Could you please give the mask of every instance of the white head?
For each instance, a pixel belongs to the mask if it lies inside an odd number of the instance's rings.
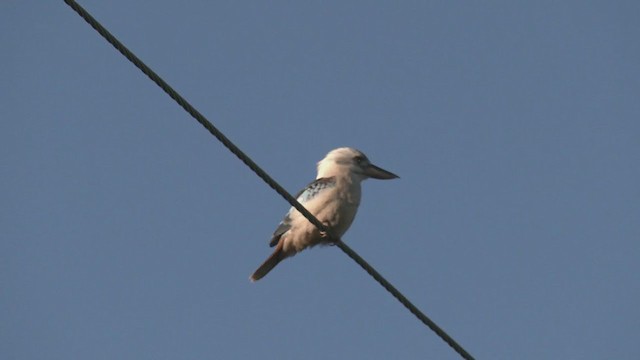
[[[349,175],[352,179],[360,181],[370,178],[381,179],[391,179],[398,178],[398,176],[390,172],[371,164],[365,154],[360,151],[353,148],[343,147],[330,151],[318,164],[318,173],[317,178],[336,176],[342,176]]]

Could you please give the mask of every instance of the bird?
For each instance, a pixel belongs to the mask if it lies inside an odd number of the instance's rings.
[[[397,175],[372,164],[364,153],[354,148],[348,147],[341,147],[330,151],[322,160],[317,163],[317,174],[316,179],[298,193],[295,197],[304,207],[329,229],[331,234],[339,238],[343,236],[354,220],[361,198],[361,182],[369,178],[384,180],[400,178]],[[284,259],[291,257],[304,250],[319,245],[330,245],[334,241],[326,233],[322,232],[292,206],[274,232],[269,243],[270,247],[275,247],[274,251],[258,268],[249,278],[252,283],[262,278]]]

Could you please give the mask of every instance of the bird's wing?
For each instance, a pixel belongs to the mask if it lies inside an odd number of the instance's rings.
[[[327,178],[320,178],[313,181],[295,196],[298,202],[299,202],[303,205],[324,190],[335,186],[336,182],[335,177],[329,177]],[[291,227],[291,214],[296,210],[292,206],[290,209],[274,232],[269,244],[273,248],[279,241],[283,234],[287,232]]]

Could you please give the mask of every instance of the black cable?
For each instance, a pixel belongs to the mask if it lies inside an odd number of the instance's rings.
[[[83,8],[76,2],[72,0],[63,0],[107,41],[154,82],[165,92],[224,145],[230,151],[235,155],[266,183],[286,200],[321,231],[325,232],[341,250],[357,263],[422,322],[426,325],[440,337],[459,354],[465,359],[471,360],[474,358],[443,330],[423,313],[360,256],[337,237],[333,236],[330,230],[305,208],[298,201],[263,170],[248,156],[243,152],[220,131],[178,93],[118,40]]]

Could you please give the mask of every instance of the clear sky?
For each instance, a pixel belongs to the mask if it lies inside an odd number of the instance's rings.
[[[292,193],[315,178],[315,165],[330,149],[349,145],[363,150],[374,163],[401,176],[397,181],[365,181],[359,215],[343,239],[478,359],[639,359],[640,351],[640,1],[371,2],[85,1],[80,3]],[[287,260],[257,284],[247,278],[269,254],[268,239],[289,206],[61,1],[3,1],[0,5],[0,189],[0,359],[458,359],[457,355],[336,247],[317,248]]]

